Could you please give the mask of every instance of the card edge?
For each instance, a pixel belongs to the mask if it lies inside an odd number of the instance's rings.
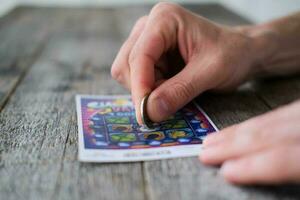
[[[201,106],[194,100],[192,102],[194,103],[198,110],[199,109],[207,119],[209,122],[213,127],[216,131],[217,133],[219,130],[219,129],[211,119]]]

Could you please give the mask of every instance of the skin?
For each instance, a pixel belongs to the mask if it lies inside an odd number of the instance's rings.
[[[139,106],[142,99],[146,94],[150,93],[147,106],[148,115],[154,122],[159,122],[167,118],[194,98],[203,92],[209,90],[224,91],[234,89],[246,81],[255,77],[293,74],[300,71],[300,12],[295,14],[263,24],[252,26],[226,27],[194,14],[175,4],[169,3],[158,3],[148,15],[138,20],[127,40],[121,48],[113,64],[111,71],[112,77],[131,91],[136,110],[137,121],[141,123]],[[275,184],[289,182],[300,182],[300,120],[300,101],[294,103],[241,123],[221,130],[219,134],[212,134],[203,142],[204,149],[199,158],[204,164],[217,165],[222,164],[221,173],[229,182],[240,184]]]

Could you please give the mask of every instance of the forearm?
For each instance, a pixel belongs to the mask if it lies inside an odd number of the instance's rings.
[[[240,30],[247,35],[253,38],[255,42],[257,47],[258,61],[256,66],[258,74],[263,76],[270,75],[283,75],[296,73],[300,73],[300,12],[298,12],[289,16],[272,21],[264,24],[249,26],[245,28],[241,28]]]

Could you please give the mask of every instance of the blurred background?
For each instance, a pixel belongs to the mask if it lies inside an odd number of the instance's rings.
[[[278,1],[270,0],[209,0],[174,0],[171,2],[184,3],[218,3],[247,18],[256,23],[267,21],[274,18],[282,16],[300,9],[300,0],[276,0]],[[0,17],[15,7],[19,5],[49,6],[66,6],[75,7],[104,6],[114,6],[134,4],[153,4],[160,1],[154,0],[0,0]]]

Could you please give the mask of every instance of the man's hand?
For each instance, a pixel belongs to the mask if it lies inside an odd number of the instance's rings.
[[[199,159],[205,163],[214,165],[223,163],[221,170],[221,174],[229,181],[234,183],[243,184],[261,183],[262,184],[292,182],[300,182],[300,100],[294,103],[249,120],[237,125],[232,126],[225,129],[216,134],[210,134],[204,141],[203,146],[204,148]]]
[[[111,71],[113,77],[131,91],[136,110],[137,120],[141,124],[140,110],[139,106],[142,99],[146,94],[151,93],[147,105],[147,111],[150,118],[156,122],[166,119],[203,91],[210,90],[221,90],[235,88],[254,74],[269,75],[279,75],[292,74],[300,71],[299,47],[300,41],[300,13],[259,25],[229,28],[212,22],[188,11],[177,5],[169,3],[158,3],[151,11],[148,16],[142,17],[135,25],[129,37],[122,47],[114,62]],[[226,179],[234,183],[248,184],[255,183],[278,183],[291,181],[300,182],[300,100],[298,102],[225,129],[216,134],[210,135],[204,142],[204,149],[200,157],[205,164],[219,164],[223,163],[222,172]]]
[[[204,91],[214,89],[229,89],[237,86],[258,70],[255,66],[259,64],[265,57],[271,54],[272,50],[267,48],[260,50],[262,42],[246,35],[236,29],[231,29],[214,23],[190,12],[177,5],[169,3],[158,3],[151,11],[149,15],[142,18],[135,25],[127,41],[125,42],[115,60],[111,70],[113,78],[122,84],[131,91],[136,110],[137,119],[140,124],[141,122],[140,110],[139,106],[142,99],[146,94],[151,92],[148,102],[147,109],[149,116],[153,121],[157,122],[165,119],[171,115],[190,101],[195,97]]]

